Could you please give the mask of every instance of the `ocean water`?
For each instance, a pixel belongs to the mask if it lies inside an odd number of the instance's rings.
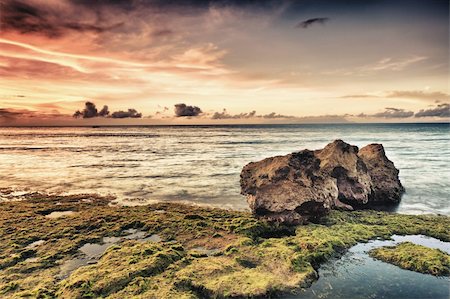
[[[93,193],[114,195],[122,203],[131,205],[149,203],[157,201],[182,201],[219,207],[243,210],[248,208],[244,196],[240,195],[239,174],[245,164],[271,156],[286,154],[303,149],[319,149],[335,139],[342,139],[347,142],[361,147],[371,143],[383,143],[388,156],[400,170],[400,179],[407,190],[397,210],[402,213],[438,213],[450,215],[450,145],[449,124],[353,124],[331,125],[260,125],[238,126],[169,126],[117,127],[5,128],[0,128],[0,200],[9,200],[30,192],[61,193]]]

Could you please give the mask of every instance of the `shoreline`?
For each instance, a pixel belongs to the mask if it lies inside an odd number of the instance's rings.
[[[386,239],[395,234],[402,235],[423,234],[449,243],[450,235],[447,229],[450,225],[450,217],[435,215],[406,215],[368,210],[348,212],[334,211],[318,223],[299,226],[274,225],[254,218],[250,213],[174,203],[161,203],[139,206],[113,206],[107,198],[90,195],[32,197],[26,200],[0,203],[2,262],[0,266],[0,288],[3,292],[2,296],[27,296],[31,298],[44,294],[55,297],[78,297],[89,294],[114,298],[120,296],[134,296],[166,298],[172,296],[181,298],[216,297],[253,297],[291,293],[308,286],[317,279],[317,269],[332,258],[341,256],[353,245],[378,238]],[[81,266],[72,270],[66,279],[60,280],[61,268],[70,261],[82,259],[85,248],[105,250]],[[63,212],[52,219],[47,216],[55,212]],[[161,285],[159,289],[152,289],[151,285]],[[130,232],[140,238],[130,238]],[[117,273],[110,278],[112,271]]]
[[[195,202],[189,199],[183,200],[167,200],[161,199],[151,200],[139,198],[119,198],[114,194],[87,193],[67,192],[53,192],[47,193],[39,191],[20,190],[11,188],[0,188],[0,203],[13,202],[17,202],[35,198],[38,197],[46,198],[61,197],[81,196],[100,198],[105,198],[109,200],[111,205],[115,205],[123,207],[133,207],[169,203],[192,206],[203,208],[219,209],[223,210],[241,212],[252,212],[246,203],[243,207],[226,206],[222,203],[213,204],[202,202]],[[372,210],[393,213],[403,215],[409,215],[413,216],[424,215],[433,215],[450,217],[450,214],[426,210],[410,209],[402,210],[398,210],[399,204],[395,205],[376,205],[364,208],[363,205],[356,210],[362,211],[365,210]],[[242,202],[247,201],[243,195]],[[399,203],[404,205],[404,202]]]
[[[0,128],[104,128],[127,127],[169,127],[250,127],[248,128],[257,127],[271,127],[276,126],[280,127],[301,126],[341,126],[364,125],[417,125],[415,124],[424,125],[445,125],[450,126],[450,121],[437,121],[433,122],[427,121],[422,122],[335,122],[337,123],[327,122],[322,123],[318,122],[280,123],[226,123],[216,124],[212,123],[208,124],[146,124],[142,125],[128,124],[111,124],[103,125],[105,124],[65,125],[26,125],[4,126],[0,126]]]

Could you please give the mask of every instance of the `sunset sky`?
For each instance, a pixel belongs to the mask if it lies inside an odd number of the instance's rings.
[[[340,0],[232,1],[92,0],[0,0],[0,125],[173,124],[340,122],[394,122],[449,121],[449,0],[362,1]],[[85,106],[86,101],[94,103],[96,108]],[[77,118],[72,117],[78,109]]]

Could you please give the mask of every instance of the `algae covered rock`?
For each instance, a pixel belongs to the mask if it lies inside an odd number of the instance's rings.
[[[438,249],[429,248],[424,246],[415,244],[410,242],[404,242],[394,246],[387,246],[374,249],[368,252],[370,256],[379,260],[390,263],[399,267],[405,269],[421,273],[429,274],[437,276],[450,276],[450,255]]]
[[[398,203],[404,190],[398,177],[399,171],[387,157],[381,144],[371,144],[360,150],[355,146],[348,144],[341,140],[335,140],[323,149],[314,151],[306,150],[282,156],[271,157],[258,162],[253,162],[246,165],[241,172],[241,193],[247,196],[247,200],[251,209],[254,214],[272,221],[295,224],[304,223],[310,220],[324,215],[334,208],[350,210],[363,207],[369,207],[375,204]]]
[[[15,202],[0,203],[0,263],[0,298],[190,298],[272,298],[293,292],[299,292],[317,279],[317,268],[331,258],[338,256],[345,250],[358,243],[377,238],[387,239],[394,234],[407,235],[423,234],[446,242],[450,242],[450,217],[439,215],[406,215],[367,210],[353,212],[333,210],[317,224],[294,226],[275,225],[254,218],[250,213],[171,203],[160,203],[147,206],[120,207],[109,205],[107,200],[97,200],[87,195],[37,197]],[[67,261],[80,258],[81,250],[85,243],[100,242],[104,237],[123,236],[124,229],[138,228],[150,235],[157,234],[161,236],[161,242],[152,242],[149,238],[137,239],[123,239],[111,246],[93,263],[81,265],[62,280],[60,274],[62,265]],[[69,220],[62,218],[48,219],[44,214],[61,207],[78,212]],[[218,249],[217,254],[196,254],[199,248],[209,250]]]

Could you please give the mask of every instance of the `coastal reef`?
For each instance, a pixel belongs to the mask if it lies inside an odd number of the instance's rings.
[[[52,196],[33,194],[26,200],[0,203],[0,298],[231,298],[276,297],[285,293],[295,293],[308,286],[318,278],[317,271],[321,264],[334,257],[338,257],[355,244],[378,238],[387,239],[394,234],[401,235],[421,234],[450,242],[450,217],[435,215],[403,215],[367,210],[349,211],[333,210],[317,222],[296,226],[289,226],[256,218],[250,213],[171,203],[126,207],[112,204],[111,199],[93,195]]]
[[[247,196],[247,201],[253,213],[270,221],[294,224],[305,223],[325,215],[332,209],[351,210],[372,207],[378,205],[390,205],[399,203],[404,190],[398,176],[399,171],[387,157],[382,144],[370,144],[359,150],[358,147],[346,143],[341,140],[336,140],[320,150],[304,150],[283,156],[278,156],[247,164],[241,171],[241,193]]]
[[[429,248],[424,246],[415,244],[410,242],[404,242],[394,246],[388,246],[372,249],[369,253],[370,256],[379,260],[390,263],[404,269],[410,270],[421,273],[429,274],[437,276],[450,276],[450,255],[438,249]]]

